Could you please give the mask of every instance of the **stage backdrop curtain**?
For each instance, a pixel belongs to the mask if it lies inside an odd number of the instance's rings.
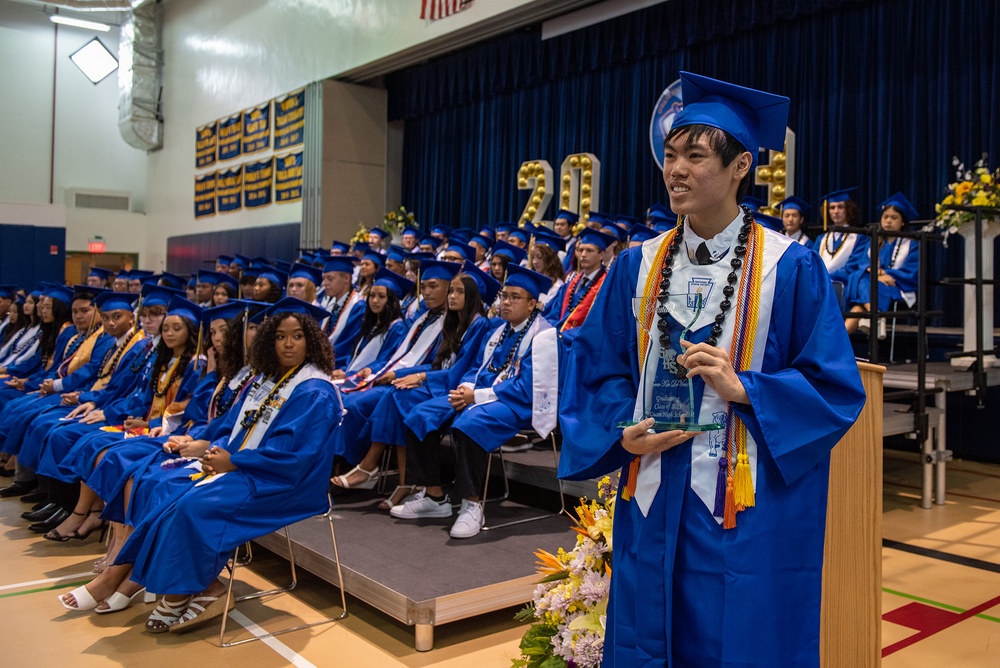
[[[792,102],[789,125],[797,135],[796,194],[816,204],[825,191],[858,185],[864,220],[877,221],[877,204],[895,191],[904,191],[928,219],[946,184],[953,180],[952,155],[972,164],[984,150],[1000,161],[1000,45],[1000,12],[996,3],[967,0],[743,0],[731,3],[708,0],[674,0],[542,42],[539,28],[515,32],[386,77],[390,120],[405,120],[403,202],[425,224],[476,226],[517,219],[530,192],[516,190],[516,171],[524,159],[547,159],[556,170],[565,155],[586,150],[602,159],[601,211],[640,216],[653,201],[666,201],[665,188],[649,148],[649,122],[655,100],[683,69],[790,96]],[[960,240],[949,249],[935,252],[931,265],[936,276],[961,274]],[[961,296],[937,290],[932,301],[947,311],[948,325],[960,322]],[[556,199],[546,216],[554,215]]]

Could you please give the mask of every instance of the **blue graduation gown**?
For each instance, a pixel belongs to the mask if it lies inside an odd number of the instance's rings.
[[[661,454],[660,484],[646,517],[635,502],[618,500],[615,518],[615,548],[603,666],[644,666],[817,666],[822,562],[830,450],[855,420],[865,402],[864,392],[827,272],[819,256],[798,244],[792,244],[777,261],[773,307],[760,371],[739,373],[751,404],[732,406],[758,445],[756,506],[737,514],[737,528],[724,530],[691,487],[691,441]],[[586,479],[609,473],[628,464],[633,457],[622,448],[616,422],[632,418],[639,379],[636,327],[631,308],[642,256],[639,248],[620,254],[588,318],[571,344],[560,398],[563,447],[559,470],[561,478]]]
[[[332,452],[326,441],[339,422],[339,404],[334,387],[326,381],[313,379],[299,385],[274,416],[263,441],[256,450],[238,450],[242,437],[241,431],[230,446],[228,436],[214,442],[232,451],[232,462],[238,468],[200,487],[189,483],[182,493],[158,507],[139,522],[123,547],[116,564],[134,564],[131,578],[152,591],[174,594],[194,594],[202,591],[218,576],[235,546],[326,510]]]
[[[363,299],[352,305],[351,311],[347,315],[347,320],[344,327],[333,343],[335,359],[335,368],[341,368],[346,367],[357,339],[360,334],[362,323],[366,308],[366,303]]]
[[[919,265],[919,254],[917,241],[908,239],[896,239],[891,243],[884,244],[879,252],[879,267],[884,268],[887,274],[893,277],[897,285],[893,286],[878,282],[878,310],[886,311],[894,300],[910,301],[905,297],[916,291]],[[844,293],[846,306],[860,305],[871,303],[870,288],[870,262],[866,260],[860,268],[856,269],[847,276]],[[909,248],[906,256],[900,261],[897,254],[896,267],[891,266],[893,251],[898,244],[902,244],[901,249]]]

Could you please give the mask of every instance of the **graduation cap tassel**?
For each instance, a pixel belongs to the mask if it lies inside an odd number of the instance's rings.
[[[723,529],[731,529],[736,527],[736,509],[734,485],[733,476],[728,476],[726,480],[725,500],[725,504],[723,520]]]
[[[828,205],[827,200],[824,199],[822,205],[822,211],[823,229],[826,233],[828,225]]]
[[[735,499],[736,504],[744,508],[749,507],[753,507],[755,504],[754,492],[748,454],[745,452],[740,452],[737,457],[737,463],[734,475]]]
[[[637,456],[633,458],[629,465],[626,484],[622,491],[622,499],[626,501],[630,500],[634,495],[635,493],[641,458]]]
[[[716,484],[716,493],[713,511],[713,516],[718,517],[724,517],[725,510],[726,488],[727,458],[723,457],[719,459],[719,467]]]
[[[203,349],[203,327],[201,323],[199,323],[195,355],[196,364],[201,360]],[[201,368],[201,372],[200,377],[204,377],[207,372],[207,359],[206,362]]]

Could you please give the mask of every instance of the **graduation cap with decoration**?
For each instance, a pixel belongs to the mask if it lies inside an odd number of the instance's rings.
[[[374,277],[373,286],[381,286],[392,291],[400,299],[414,291],[415,287],[415,283],[396,273],[384,268],[380,268]]]
[[[901,212],[905,223],[911,222],[919,217],[919,213],[913,205],[902,192],[897,192],[884,201],[879,206],[879,214],[890,206],[894,207]]]
[[[470,276],[477,285],[481,299],[487,307],[493,303],[501,287],[500,283],[490,275],[484,272],[471,262],[467,261],[462,265],[462,273]]]
[[[504,287],[518,287],[524,289],[530,294],[532,298],[537,300],[541,294],[547,293],[551,287],[553,282],[551,278],[542,274],[516,264],[509,264],[507,268]]]
[[[753,156],[751,170],[756,163],[758,151],[761,147],[777,151],[783,150],[790,103],[786,97],[683,71],[680,73],[683,104],[682,110],[675,116],[671,129],[695,125],[705,125],[723,130],[733,137]]]

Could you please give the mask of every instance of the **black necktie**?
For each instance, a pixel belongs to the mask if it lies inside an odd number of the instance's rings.
[[[695,254],[695,258],[698,265],[707,265],[713,263],[713,259],[709,251],[705,242],[702,242],[697,248]]]

